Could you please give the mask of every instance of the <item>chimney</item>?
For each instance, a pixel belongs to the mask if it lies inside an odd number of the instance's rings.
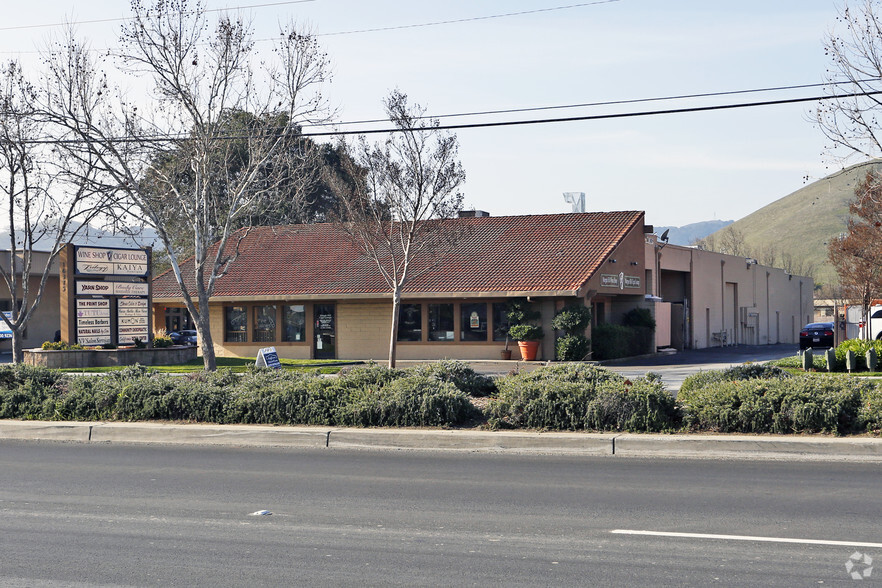
[[[458,214],[459,219],[460,218],[490,217],[490,214],[488,212],[480,210],[461,210]]]

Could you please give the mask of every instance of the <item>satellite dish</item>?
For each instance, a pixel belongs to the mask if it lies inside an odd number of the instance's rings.
[[[666,242],[668,241],[668,237],[669,229],[666,229],[662,234],[660,238],[662,241]]]

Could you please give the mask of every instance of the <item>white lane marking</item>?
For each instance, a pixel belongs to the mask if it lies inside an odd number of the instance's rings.
[[[791,538],[713,534],[651,531],[616,529],[609,532],[616,534],[670,537],[743,541],[805,544],[840,546],[865,547],[882,548],[882,543],[826,540]]]

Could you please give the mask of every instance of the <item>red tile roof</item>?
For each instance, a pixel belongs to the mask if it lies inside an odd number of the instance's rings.
[[[631,229],[643,226],[643,211],[622,211],[523,216],[478,217],[451,220],[467,229],[454,251],[440,265],[410,281],[404,289],[407,294],[530,293],[573,292],[583,286]],[[227,298],[265,296],[275,298],[304,296],[386,294],[389,290],[372,261],[358,252],[338,227],[330,224],[253,227],[241,240],[239,255],[227,274],[218,280],[213,297]],[[154,299],[165,300],[180,298],[180,290],[171,271],[154,279]],[[192,284],[193,264],[191,259],[181,267],[186,281]]]

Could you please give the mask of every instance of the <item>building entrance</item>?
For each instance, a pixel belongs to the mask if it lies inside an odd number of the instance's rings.
[[[314,307],[314,328],[315,335],[314,352],[313,357],[316,359],[336,359],[335,304],[316,304]]]

